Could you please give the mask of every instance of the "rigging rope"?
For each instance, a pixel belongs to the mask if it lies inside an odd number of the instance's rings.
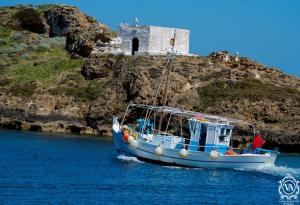
[[[156,105],[157,101],[157,99],[159,92],[161,88],[161,86],[163,83],[164,77],[167,71],[167,70],[169,67],[171,63],[171,59],[169,57],[168,60],[166,67],[165,67],[163,72],[162,75],[161,80],[160,78],[160,83],[158,84],[158,88],[157,88],[155,96],[153,100],[153,105]]]

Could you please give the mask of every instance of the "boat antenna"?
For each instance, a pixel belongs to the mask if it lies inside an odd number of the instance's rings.
[[[171,50],[171,51],[167,53],[168,59],[166,67],[166,82],[164,90],[162,102],[162,106],[166,106],[167,102],[167,97],[170,77],[172,67],[172,63],[174,59],[175,53],[174,46],[175,48],[176,36],[176,30],[175,28],[174,35],[174,36],[171,42],[172,45]],[[158,132],[162,131],[161,130],[161,127],[164,115],[163,111],[160,115],[160,119],[159,123]]]

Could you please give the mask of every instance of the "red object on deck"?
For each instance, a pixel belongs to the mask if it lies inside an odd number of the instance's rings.
[[[236,155],[236,154],[233,150],[229,150],[225,152],[225,155]]]
[[[261,148],[265,142],[265,140],[263,140],[261,136],[258,134],[256,134],[253,140],[252,147],[253,150],[257,148]]]
[[[128,135],[128,131],[124,131],[123,137],[123,141],[126,142],[127,142],[129,134]]]

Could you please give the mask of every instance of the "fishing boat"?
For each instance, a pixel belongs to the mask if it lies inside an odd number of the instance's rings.
[[[191,111],[181,109],[167,106],[168,83],[170,79],[170,75],[175,52],[169,52],[164,74],[161,79],[166,78],[165,87],[163,94],[162,105],[158,106],[155,102],[151,105],[137,104],[129,104],[122,119],[119,121],[118,117],[113,117],[112,130],[114,142],[117,152],[136,157],[141,160],[165,165],[170,165],[190,167],[213,168],[234,168],[257,169],[270,165],[273,165],[279,152],[276,150],[269,150],[258,148],[249,152],[245,153],[234,152],[232,147],[234,130],[236,126],[242,124],[250,128],[255,132],[255,126],[246,122],[240,120],[214,115]],[[160,81],[154,101],[156,100],[159,91],[163,80]],[[228,154],[230,151],[237,154]]]
[[[113,119],[113,135],[115,147],[119,153],[137,157],[142,160],[161,164],[191,167],[214,168],[235,168],[258,169],[268,165],[273,165],[278,154],[277,150],[258,149],[256,154],[251,153],[231,155],[226,155],[227,150],[231,147],[233,129],[235,123],[241,123],[241,121],[232,119],[190,111],[164,106],[153,106],[137,104],[130,104],[127,108],[126,112],[120,124],[116,116]],[[145,110],[145,117],[138,118],[136,124],[124,124],[125,118],[130,110],[137,110]],[[160,112],[166,115],[167,124],[161,128],[166,128],[160,131],[156,129],[155,125],[160,116]],[[189,135],[185,138],[182,124],[184,119],[187,119]],[[172,118],[178,122],[178,126],[174,123],[170,123]],[[150,119],[154,119],[152,123]]]

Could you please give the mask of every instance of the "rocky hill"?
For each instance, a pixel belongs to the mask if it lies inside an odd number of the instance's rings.
[[[52,5],[45,5],[35,7],[27,6],[5,7],[0,8],[0,124],[1,128],[54,132],[103,135],[110,135],[111,119],[113,115],[122,115],[128,102],[151,104],[160,78],[166,63],[166,56],[117,56],[92,52],[97,41],[108,42],[117,35],[106,26],[98,22],[93,18],[81,13],[76,7]],[[180,56],[175,58],[170,86],[170,94],[168,100],[168,105],[186,109],[237,118],[255,123],[267,138],[269,143],[265,146],[279,146],[282,151],[300,152],[300,80],[294,76],[287,75],[275,68],[270,68],[244,57],[237,59],[229,53],[229,60],[225,61],[226,52],[215,52],[208,56],[196,56],[192,57]]]

